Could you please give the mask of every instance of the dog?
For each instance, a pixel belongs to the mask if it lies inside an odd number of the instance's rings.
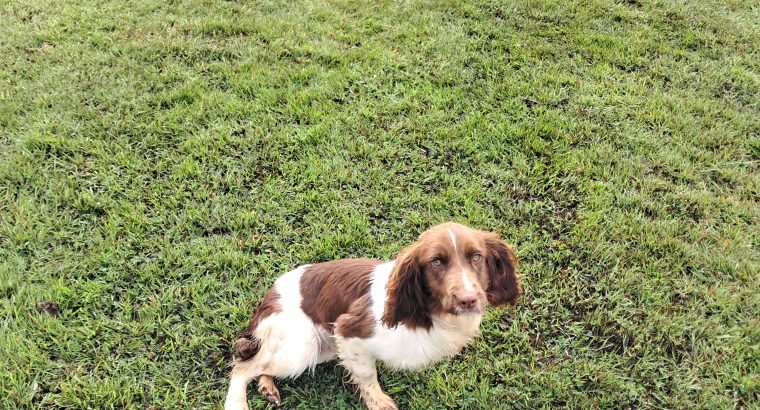
[[[380,361],[393,370],[417,369],[456,354],[477,335],[486,305],[515,305],[521,291],[519,277],[515,272],[517,260],[512,248],[495,234],[476,230],[457,223],[449,222],[433,227],[421,234],[416,242],[400,252],[394,261],[386,262],[363,259],[345,259],[302,266],[279,277],[263,298],[245,330],[236,342],[229,389],[225,402],[225,410],[248,409],[246,390],[249,381],[258,380],[258,391],[276,407],[281,401],[273,378],[296,377],[320,363],[337,358],[350,375],[367,409],[397,409],[396,402],[383,392],[377,378],[376,362]]]

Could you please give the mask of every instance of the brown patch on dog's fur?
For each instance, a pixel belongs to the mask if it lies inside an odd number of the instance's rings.
[[[489,285],[486,291],[489,303],[497,306],[506,305],[514,306],[522,292],[519,277],[515,272],[517,261],[516,257],[510,246],[500,240],[497,234],[490,233],[485,233],[483,239],[488,249],[488,254],[485,259],[489,270]]]
[[[362,338],[370,338],[374,333],[375,318],[371,308],[372,302],[370,294],[366,294],[355,301],[350,307],[348,312],[339,316],[336,322],[335,329],[335,333],[347,338],[355,337]]]
[[[254,337],[255,331],[260,322],[271,315],[282,311],[279,301],[280,296],[274,287],[268,290],[261,302],[249,321],[248,327],[241,333],[235,344],[235,356],[240,360],[244,361],[249,359],[256,355],[260,347],[260,341]]]
[[[431,310],[428,304],[429,299],[427,287],[417,254],[420,244],[416,243],[400,253],[396,260],[396,264],[390,275],[387,287],[388,298],[385,305],[382,322],[391,329],[401,323],[411,328],[421,328],[428,329],[432,328]]]
[[[301,278],[300,287],[302,298],[301,308],[311,319],[315,323],[331,329],[340,315],[348,312],[354,303],[368,293],[370,288],[370,274],[375,267],[381,263],[380,261],[364,259],[344,259],[311,265],[305,269]]]

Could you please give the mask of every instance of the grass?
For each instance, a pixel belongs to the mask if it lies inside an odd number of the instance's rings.
[[[420,372],[381,372],[381,382],[403,408],[757,408],[760,403],[760,46],[760,7],[756,1],[677,0],[383,1],[157,1],[11,0],[0,7],[0,301],[0,408],[215,408],[224,397],[232,341],[244,327],[251,309],[278,275],[299,264],[345,257],[390,258],[429,226],[451,219],[500,233],[517,249],[526,294],[516,310],[490,310],[480,338],[456,357]],[[285,408],[357,408],[359,401],[338,366],[331,362],[294,381],[279,382]],[[37,301],[55,302],[58,314],[37,311]],[[265,402],[251,391],[251,405],[261,407]]]

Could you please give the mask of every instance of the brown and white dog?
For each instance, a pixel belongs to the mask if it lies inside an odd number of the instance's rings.
[[[510,247],[499,239],[498,235],[475,230],[459,224],[449,222],[436,226],[421,234],[416,242],[401,252],[395,261],[388,262],[360,259],[347,259],[302,266],[281,276],[268,291],[236,344],[236,354],[225,404],[225,410],[248,409],[246,387],[251,380],[258,379],[258,389],[271,404],[280,405],[280,398],[273,377],[296,377],[319,363],[338,358],[349,373],[368,409],[397,409],[395,402],[383,392],[377,378],[375,362],[379,360],[392,369],[415,369],[456,354],[477,335],[484,310],[487,305],[514,305],[521,291],[518,277],[515,273],[516,257]]]

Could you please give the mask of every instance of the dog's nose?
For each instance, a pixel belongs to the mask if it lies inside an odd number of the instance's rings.
[[[476,292],[460,292],[455,294],[455,298],[457,303],[460,308],[465,309],[471,309],[475,307],[477,303],[478,299]]]

